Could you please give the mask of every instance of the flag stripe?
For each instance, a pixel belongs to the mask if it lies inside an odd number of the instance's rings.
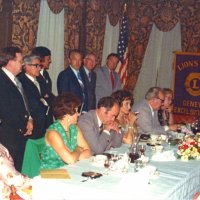
[[[117,53],[118,53],[120,60],[119,64],[118,65],[116,70],[120,76],[120,78],[123,88],[126,83],[127,75],[128,57],[128,31],[126,15],[125,12],[122,19],[122,24],[120,32],[120,36],[119,37]]]

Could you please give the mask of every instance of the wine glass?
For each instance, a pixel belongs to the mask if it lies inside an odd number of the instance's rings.
[[[108,175],[108,173],[110,165],[110,160],[108,159],[106,159],[104,163],[104,166],[106,170],[104,171],[107,173],[104,173]]]
[[[139,149],[142,157],[143,154],[143,157],[146,149],[146,145],[145,144],[141,144],[139,145]]]
[[[130,149],[129,155],[131,163],[135,163],[133,162],[139,158],[139,156],[138,150],[137,146],[134,146],[134,147]]]
[[[192,132],[196,135],[196,134],[199,130],[199,125],[198,121],[196,121],[191,124],[191,128]]]

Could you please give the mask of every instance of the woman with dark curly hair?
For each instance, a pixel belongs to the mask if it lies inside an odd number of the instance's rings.
[[[123,90],[119,90],[110,95],[113,97],[118,101],[120,108],[119,115],[118,113],[117,119],[121,128],[121,133],[124,134],[123,138],[123,142],[127,144],[132,144],[133,140],[136,135],[135,136],[136,132],[135,122],[137,118],[134,112],[131,112],[131,110],[133,103],[133,96],[129,91]]]
[[[82,132],[77,125],[77,120],[79,115],[78,110],[79,105],[80,107],[80,100],[74,94],[70,93],[62,93],[55,98],[52,108],[53,108],[54,115],[57,119],[47,130],[45,137],[45,142],[46,144],[42,152],[41,169],[52,169],[60,167],[66,164],[73,164],[77,161],[87,158],[91,155],[90,149],[86,141],[83,136]]]

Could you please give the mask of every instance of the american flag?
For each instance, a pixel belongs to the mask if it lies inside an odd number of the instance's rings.
[[[120,34],[118,44],[117,54],[119,55],[120,61],[118,65],[116,70],[120,76],[120,79],[123,87],[125,86],[127,77],[128,58],[128,30],[127,23],[126,14],[125,11],[123,17],[122,21],[122,25],[121,27]]]

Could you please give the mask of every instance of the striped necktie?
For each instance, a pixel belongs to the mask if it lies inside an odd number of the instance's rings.
[[[77,73],[77,77],[82,89],[83,90],[84,90],[84,86],[83,81],[79,70]]]
[[[18,79],[18,78],[15,77],[14,81],[15,81],[17,87],[22,96],[23,100],[26,110],[29,114],[30,116],[30,111],[27,98],[25,94],[21,83]]]

